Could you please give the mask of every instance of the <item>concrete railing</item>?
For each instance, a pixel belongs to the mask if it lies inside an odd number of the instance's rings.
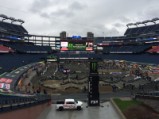
[[[47,101],[47,102],[40,104],[29,107],[22,108],[18,108],[18,109],[5,112],[1,113],[0,114],[0,119],[38,119],[39,115],[46,109],[49,107],[50,107],[51,104],[50,101]]]
[[[0,113],[2,113],[15,110],[17,109],[21,109],[30,107],[38,105],[49,102],[51,102],[51,96],[45,95],[23,95],[19,96],[15,95],[6,95],[0,94]]]
[[[120,115],[121,119],[127,119],[124,115],[116,104],[113,99],[110,99],[110,101],[118,114]]]

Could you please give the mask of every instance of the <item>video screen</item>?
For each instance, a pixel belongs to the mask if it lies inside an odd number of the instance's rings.
[[[93,51],[93,42],[66,42],[62,41],[61,44],[61,51]]]
[[[68,49],[68,42],[61,42],[61,51],[67,51]]]
[[[86,42],[86,51],[92,51],[93,49],[93,43],[91,42]]]
[[[0,83],[0,88],[3,89],[8,89],[9,91],[10,87],[10,84]]]
[[[68,49],[71,50],[81,50],[79,51],[84,50],[86,49],[86,44],[84,43],[79,43],[75,42],[77,43],[69,43],[68,45]]]

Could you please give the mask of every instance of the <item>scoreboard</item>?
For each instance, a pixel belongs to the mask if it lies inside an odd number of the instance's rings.
[[[74,37],[70,37],[64,40],[61,40],[60,50],[63,51],[93,51],[93,40],[88,40],[79,36],[78,37],[72,36]]]
[[[81,42],[67,41],[61,41],[61,45],[60,50],[63,51],[93,51],[93,42],[87,41]]]
[[[72,43],[68,43],[68,50],[86,50],[86,44],[84,43],[76,43],[70,42]]]

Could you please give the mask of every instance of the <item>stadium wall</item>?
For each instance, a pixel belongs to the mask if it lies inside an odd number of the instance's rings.
[[[51,106],[51,102],[47,102],[47,103],[40,104],[35,106],[29,107],[27,108],[19,109],[12,111],[8,112],[0,113],[0,119],[37,119],[42,112],[47,108],[50,106]]]

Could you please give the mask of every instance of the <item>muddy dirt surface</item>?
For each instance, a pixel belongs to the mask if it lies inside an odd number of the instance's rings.
[[[123,112],[127,119],[159,119],[159,113],[158,113],[155,111],[150,107],[143,104],[142,104],[138,106],[136,106],[129,108]]]

